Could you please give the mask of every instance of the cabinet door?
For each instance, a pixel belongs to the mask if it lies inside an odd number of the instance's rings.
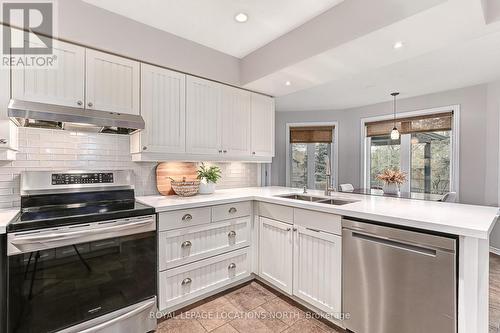
[[[222,99],[222,145],[223,153],[232,156],[250,156],[250,143],[251,99],[251,92],[227,86],[223,88]]]
[[[259,276],[288,294],[292,294],[292,273],[293,238],[292,225],[262,217],[260,217],[259,236]]]
[[[11,72],[9,68],[5,67],[1,67],[0,70],[0,160],[10,160],[15,159],[15,152],[18,148],[18,128],[8,117],[8,107],[10,96],[10,92]],[[0,32],[0,45],[3,45],[3,34]],[[7,27],[3,27],[3,29],[7,29]]]
[[[57,40],[53,40],[53,44],[52,51],[55,58],[53,67],[41,68],[19,65],[12,69],[12,96],[15,99],[66,106],[84,108],[84,86],[85,74],[84,70],[85,62],[85,48]],[[36,42],[30,41],[31,45],[36,46]]]
[[[185,118],[186,114],[185,105],[185,74],[180,73],[141,63],[141,114],[145,122],[145,129],[135,134],[133,140],[140,135],[140,140],[139,151],[162,153],[185,153]]]
[[[296,226],[294,248],[294,263],[293,294],[299,298],[324,311],[331,314],[336,314],[341,313],[341,237],[339,236],[298,226]]]
[[[251,149],[252,155],[259,156],[270,157],[274,156],[274,145],[275,137],[274,139],[275,127],[275,106],[273,98],[257,94],[252,94],[251,101]]]
[[[86,108],[113,112],[133,114],[139,114],[139,100],[140,96],[139,89],[140,76],[139,75],[140,69],[139,62],[86,48]]]
[[[188,153],[203,154],[210,154],[214,155],[222,153],[221,144],[221,95],[222,85],[215,82],[210,81],[190,76],[187,76],[186,80],[187,84],[186,95],[186,149]]]

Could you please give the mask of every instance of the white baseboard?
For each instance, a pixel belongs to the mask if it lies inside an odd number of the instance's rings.
[[[500,249],[498,248],[497,248],[490,246],[489,250],[491,254],[492,253],[493,253],[497,255],[500,255]]]

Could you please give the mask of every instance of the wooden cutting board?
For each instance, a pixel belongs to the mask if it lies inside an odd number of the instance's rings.
[[[164,163],[159,163],[156,169],[157,188],[160,194],[167,196],[170,195],[175,195],[175,192],[172,190],[170,177],[176,180],[182,180],[184,176],[188,180],[196,180],[198,167],[197,163],[183,162],[162,162]]]

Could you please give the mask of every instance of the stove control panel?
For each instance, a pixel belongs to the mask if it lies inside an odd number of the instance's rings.
[[[59,173],[57,174],[52,174],[52,185],[61,185],[84,184],[92,184],[109,183],[113,183],[113,173]]]

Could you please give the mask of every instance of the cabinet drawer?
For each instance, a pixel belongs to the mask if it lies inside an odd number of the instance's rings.
[[[159,239],[159,265],[160,271],[216,255],[249,245],[250,216],[242,218],[182,229],[160,232]]]
[[[341,235],[341,216],[332,214],[313,211],[302,209],[294,209],[294,223],[303,227],[311,229],[323,231],[339,235]]]
[[[212,216],[212,221],[219,221],[246,216],[250,216],[252,207],[251,202],[240,202],[231,204],[219,205],[213,207]]]
[[[211,209],[210,207],[205,207],[201,208],[187,209],[182,210],[160,213],[159,214],[159,231],[170,230],[175,229],[208,223],[210,223]]]
[[[294,220],[293,212],[293,208],[286,206],[279,205],[268,203],[260,202],[258,208],[259,216],[260,216],[275,220],[291,224],[293,224]]]
[[[245,248],[231,252],[193,263],[164,271],[159,273],[159,310],[161,311],[209,292],[249,276],[249,248]]]

